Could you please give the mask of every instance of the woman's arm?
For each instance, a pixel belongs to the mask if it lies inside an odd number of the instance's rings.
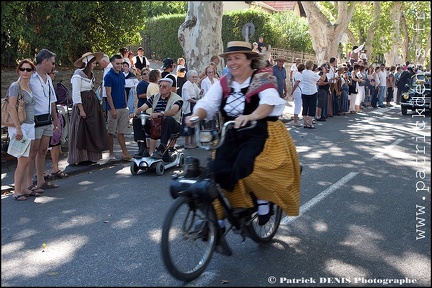
[[[71,81],[72,83],[72,99],[74,104],[78,106],[80,116],[85,118],[86,116],[86,114],[83,108],[81,94],[81,87],[82,81],[80,77],[78,76],[73,76]]]
[[[195,125],[191,123],[190,120],[191,117],[198,116],[200,120],[205,119],[207,115],[207,111],[202,108],[196,108],[198,109],[194,109],[194,111],[192,115],[185,117],[185,124],[190,127],[192,127]]]
[[[299,85],[300,84],[300,80],[296,80],[292,90],[291,95],[293,95],[293,93]]]
[[[21,126],[19,122],[18,115],[16,108],[15,108],[18,101],[19,93],[17,93],[17,96],[8,95],[8,103],[9,101],[8,107],[8,111],[11,119],[16,129],[16,136],[15,136],[17,140],[21,140],[23,136],[22,129],[21,131]],[[10,91],[9,89],[8,93],[9,95],[9,91]],[[19,86],[18,89],[20,89]]]

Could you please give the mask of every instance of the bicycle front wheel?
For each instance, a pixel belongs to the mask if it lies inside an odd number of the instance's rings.
[[[210,261],[216,245],[216,219],[215,212],[211,203],[200,204],[190,197],[186,196],[180,196],[175,201],[169,210],[164,221],[162,230],[161,249],[164,264],[169,273],[176,278],[183,281],[190,281],[195,279],[201,275]]]
[[[282,209],[275,204],[271,204],[272,214],[268,222],[264,225],[260,226],[258,222],[257,211],[252,216],[252,220],[249,227],[249,234],[252,240],[258,243],[266,243],[272,240],[276,233],[280,224],[281,219],[282,215]]]

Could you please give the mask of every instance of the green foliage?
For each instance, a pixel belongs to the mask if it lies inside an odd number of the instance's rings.
[[[21,35],[26,34],[29,29],[31,28],[26,18],[21,11],[24,10],[26,2],[22,1],[2,1],[1,4],[2,15],[1,20],[1,67],[15,67],[17,63],[15,59],[23,59],[22,55],[29,55],[29,50],[26,54],[25,52],[28,48],[28,44],[21,41]]]
[[[273,47],[281,48],[294,51],[302,51],[308,53],[314,53],[310,36],[308,23],[306,19],[298,17],[293,11],[287,11],[289,12],[279,13],[273,14],[270,19],[270,26],[275,28],[273,30],[276,34],[276,38]]]
[[[249,41],[251,43],[258,41],[259,36],[263,36],[265,44],[274,46],[273,43],[275,43],[277,36],[270,24],[270,14],[263,11],[259,9],[251,9],[246,11],[234,11],[223,15],[222,28],[222,41],[225,48],[227,42],[232,41],[244,41],[244,37],[242,35],[242,28],[246,23],[250,23],[254,24],[255,30],[254,34]]]
[[[164,15],[175,14],[182,14],[187,12],[188,8],[188,1],[146,1],[143,5],[143,10],[146,11],[145,16],[146,14],[146,18],[151,18]]]
[[[187,10],[187,1],[164,1],[130,2],[126,5],[119,1],[93,1],[84,3],[76,1],[49,1],[45,2],[37,1],[2,1],[2,32],[1,37],[2,45],[1,66],[12,68],[16,67],[16,59],[29,58],[33,60],[40,49],[46,48],[57,54],[56,60],[58,68],[62,66],[71,67],[73,62],[84,53],[90,51],[101,51],[111,56],[119,51],[122,46],[143,46],[152,59],[162,59],[169,56],[174,59],[185,56],[178,40],[178,29],[185,19]],[[245,11],[231,12],[223,16],[222,38],[224,47],[228,41],[243,40],[242,31],[243,25],[249,22],[254,23],[255,31],[249,42],[258,41],[258,37],[262,35],[266,44],[275,47],[312,52],[306,19],[300,19],[291,13],[286,15],[270,14],[258,8]],[[138,13],[134,11],[143,11]]]
[[[151,16],[163,13],[169,14],[173,12],[184,12],[187,5],[186,1],[173,2],[169,1],[150,1],[146,2],[138,1],[125,2],[119,1],[92,1],[88,2],[72,1],[2,1],[1,34],[2,53],[1,62],[1,67],[15,68],[17,59],[29,58],[34,60],[38,51],[44,47],[57,54],[56,61],[59,66],[69,66],[84,53],[90,51],[102,51],[110,56],[118,52],[121,47],[141,42],[141,32],[144,28],[144,20]]]
[[[142,34],[142,38],[150,42],[150,52],[152,56],[151,59],[162,59],[168,57],[175,60],[180,57],[183,57],[183,51],[178,39],[178,30],[180,26],[184,21],[186,16],[185,14],[178,14],[174,15],[165,15],[150,19],[144,22],[147,29],[143,29]]]
[[[405,17],[408,29],[408,33],[410,41],[408,61],[416,58],[416,53],[420,53],[419,48],[424,49],[426,46],[427,40],[431,30],[431,6],[429,2],[425,1],[412,1],[414,2],[404,3],[403,16]],[[426,56],[429,66],[430,64],[430,54],[427,54]]]
[[[361,44],[365,42],[367,37],[366,33],[371,24],[377,22],[373,29],[374,35],[372,43],[371,59],[375,59],[389,50],[394,45],[402,44],[402,43],[394,43],[391,34],[393,27],[392,23],[395,21],[391,17],[390,11],[395,3],[391,1],[380,1],[380,17],[377,19],[373,19],[374,11],[374,6],[369,2],[359,3],[354,12],[352,20],[348,27],[358,41],[357,43],[351,43],[349,47]],[[415,52],[418,47],[426,47],[427,36],[430,31],[430,18],[431,12],[430,7],[430,3],[425,1],[412,1],[410,2],[403,2],[401,12],[405,17],[410,43],[408,59],[415,59]],[[423,31],[415,31],[415,27],[418,23],[423,27]],[[424,12],[424,19],[418,19],[421,12]],[[403,42],[403,35],[401,34],[398,38],[400,42]],[[403,32],[401,27],[400,33],[404,33]]]

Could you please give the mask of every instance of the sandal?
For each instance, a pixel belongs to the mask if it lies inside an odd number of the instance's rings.
[[[40,194],[44,193],[44,190],[40,188],[39,188],[35,185],[31,185],[27,188],[30,190],[35,193],[39,193]]]
[[[13,195],[14,199],[17,201],[23,201],[27,200],[27,197],[24,195]]]
[[[54,178],[58,177],[56,178],[64,178],[70,176],[64,172],[65,171],[59,170],[58,171],[54,173],[53,171],[50,175],[50,177]]]
[[[41,195],[41,193],[37,192],[33,192],[35,191],[31,192],[30,194],[24,194],[21,196],[29,197],[31,196],[36,197],[40,197]]]
[[[59,186],[50,182],[46,181],[42,184],[42,185],[37,188],[43,189],[47,189],[58,188]]]

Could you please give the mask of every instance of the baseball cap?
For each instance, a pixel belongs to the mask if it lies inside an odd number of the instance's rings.
[[[164,60],[163,58],[162,65],[161,69],[171,68],[173,66],[174,62],[171,58],[165,58]]]
[[[169,78],[165,78],[167,77],[163,78],[162,78],[158,80],[158,83],[163,82],[169,82],[172,87],[173,84],[173,80]]]

